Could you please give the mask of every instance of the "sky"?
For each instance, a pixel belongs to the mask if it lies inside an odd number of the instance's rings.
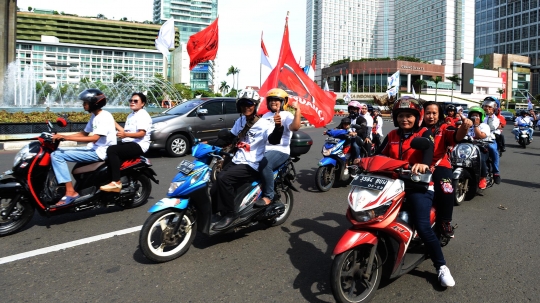
[[[226,76],[227,70],[231,65],[236,67],[240,70],[238,87],[243,88],[247,86],[260,86],[260,42],[261,32],[264,32],[263,39],[270,58],[270,63],[275,67],[281,44],[287,11],[289,11],[289,28],[291,48],[300,65],[304,67],[306,14],[306,0],[275,0],[271,1],[253,0],[218,0],[219,26],[219,46],[217,58],[218,62],[217,79],[216,84],[219,88],[221,81],[226,81],[232,88],[233,82],[232,76]],[[152,14],[153,0],[94,0],[90,1],[58,0],[18,0],[17,5],[21,11],[27,11],[28,7],[43,9],[49,9],[81,16],[95,16],[102,13],[109,19],[118,19],[126,17],[130,20],[139,21],[152,20]],[[271,70],[263,65],[262,70],[262,83]]]

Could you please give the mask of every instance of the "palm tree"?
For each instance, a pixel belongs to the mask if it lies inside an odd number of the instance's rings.
[[[235,73],[237,77],[236,86],[237,86],[236,89],[238,92],[239,81],[238,79],[240,70],[237,68],[235,68],[234,71],[233,78]]]
[[[438,85],[438,83],[442,81],[442,77],[440,76],[432,76],[432,78],[430,80],[434,82],[436,86],[436,91],[435,102],[437,102]]]
[[[223,95],[227,94],[227,93],[230,88],[230,87],[227,83],[226,81],[222,81],[220,85],[219,90],[221,91]]]
[[[453,98],[454,84],[459,84],[459,81],[463,80],[456,74],[452,75],[454,76],[448,77],[446,78],[452,82],[451,103],[452,102],[453,104]]]
[[[424,86],[428,83],[426,81],[421,79],[417,79],[414,83],[418,88],[419,86],[418,99],[420,99],[420,97],[423,86]]]
[[[231,66],[228,70],[226,75],[228,76],[231,75],[233,76],[233,90],[235,87],[235,80],[234,76],[236,73],[238,69],[236,68],[232,65]]]

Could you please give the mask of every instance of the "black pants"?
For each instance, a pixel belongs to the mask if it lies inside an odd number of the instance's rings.
[[[504,135],[500,134],[499,136],[499,134],[495,134],[496,141],[498,145],[499,149],[501,149],[505,148],[505,142]]]
[[[214,212],[222,212],[222,216],[226,212],[236,211],[234,202],[237,188],[246,183],[255,181],[259,177],[259,173],[247,164],[234,164],[232,162],[220,172],[217,176],[215,184],[213,184],[211,192],[213,204],[215,205]]]
[[[455,195],[455,190],[452,186],[452,170],[449,168],[437,166],[434,171],[432,178],[434,182],[434,200],[437,210],[437,219],[439,222],[448,221],[452,221],[453,210]]]
[[[138,157],[143,154],[143,152],[139,144],[132,142],[128,142],[124,143],[120,141],[117,145],[109,146],[107,149],[107,159],[109,167],[108,167],[111,177],[111,181],[115,181],[115,182],[120,180],[120,170],[121,160],[131,159]]]

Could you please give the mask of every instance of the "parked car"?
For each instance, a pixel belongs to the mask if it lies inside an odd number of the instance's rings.
[[[514,114],[512,112],[506,111],[501,111],[501,115],[505,118],[506,121],[514,121],[515,119]]]
[[[192,128],[193,135],[198,139],[205,140],[215,139],[219,130],[225,128],[232,128],[239,115],[236,108],[235,98],[220,98],[200,98],[187,101],[167,110],[160,114],[151,118],[153,123],[150,133],[150,149],[165,149],[169,156],[177,157],[186,155],[191,149],[192,143],[188,134],[188,127]]]

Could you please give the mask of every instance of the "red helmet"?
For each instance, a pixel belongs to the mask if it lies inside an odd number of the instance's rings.
[[[422,123],[424,115],[424,111],[423,107],[418,100],[412,97],[407,96],[403,96],[396,101],[393,106],[392,115],[395,128],[400,126],[397,121],[397,116],[402,112],[409,112],[413,114],[416,119],[415,124],[415,128],[419,128]]]

